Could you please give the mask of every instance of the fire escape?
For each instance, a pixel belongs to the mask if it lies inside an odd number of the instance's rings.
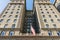
[[[23,29],[22,32],[25,33],[31,33],[31,27],[33,27],[35,31],[35,33],[40,33],[39,28],[38,22],[36,14],[37,13],[33,10],[27,10],[25,14],[24,23]]]

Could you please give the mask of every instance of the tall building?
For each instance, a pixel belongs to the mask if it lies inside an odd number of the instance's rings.
[[[9,0],[12,2],[8,3],[8,4],[0,16],[0,40],[60,40],[60,14],[54,5],[50,3],[50,0],[34,0],[33,10],[26,10],[26,5],[25,7],[26,3],[26,0]]]
[[[58,11],[60,12],[60,0],[56,0],[55,5]]]

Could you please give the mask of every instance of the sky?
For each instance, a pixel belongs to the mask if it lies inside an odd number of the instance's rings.
[[[0,15],[6,6],[10,1],[8,0],[1,0],[0,3]],[[27,3],[26,8],[28,10],[32,10],[33,6],[33,0],[26,0],[26,5]],[[54,0],[50,0],[52,4],[53,2],[54,4]]]

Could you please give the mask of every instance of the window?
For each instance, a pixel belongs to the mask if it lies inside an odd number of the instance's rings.
[[[31,20],[27,20],[28,23],[29,21],[29,23],[33,21]]]
[[[17,7],[20,8],[20,5]]]
[[[51,6],[48,7],[51,8]]]
[[[41,8],[40,10],[42,10]]]
[[[44,18],[44,22],[47,22],[46,18],[45,20]]]
[[[30,23],[27,23],[27,26],[30,26]]]
[[[41,9],[41,6],[40,7]]]
[[[52,18],[51,21],[52,22],[54,22]]]
[[[27,29],[27,32],[30,33],[30,29]]]
[[[57,19],[58,22],[60,22],[60,19]]]
[[[16,3],[15,5],[17,5]]]
[[[47,1],[46,0],[46,2],[47,2]]]
[[[45,12],[40,12],[43,14]]]
[[[27,26],[28,30],[30,27],[31,26]]]
[[[13,14],[13,12],[10,13]]]
[[[5,12],[6,15],[8,12]]]
[[[12,36],[14,35],[14,32],[12,31],[10,31],[9,35]]]
[[[29,26],[33,23],[27,23],[27,26]]]
[[[16,12],[17,15],[19,12]]]
[[[60,31],[59,32],[58,30],[57,35],[60,36]]]
[[[15,24],[14,25],[13,23],[12,28],[15,28]]]
[[[54,14],[56,12],[51,12]]]
[[[46,8],[45,10],[47,10]]]
[[[46,28],[49,28],[49,24],[46,24]]]
[[[5,24],[4,28],[7,28],[8,26],[8,24]]]
[[[50,31],[48,31],[48,35],[51,36],[52,34],[52,32]]]
[[[13,8],[12,10],[14,10]]]
[[[50,13],[48,12],[47,12],[48,14]]]
[[[49,15],[49,18],[51,18],[51,15]]]
[[[19,15],[15,15],[15,18],[19,17],[17,16]]]
[[[10,22],[10,19],[8,19],[7,22]]]
[[[3,19],[5,16],[7,15],[3,15]]]
[[[14,2],[14,0],[11,1]]]
[[[17,19],[14,19],[14,23],[16,23]]]
[[[42,2],[44,1],[42,0],[41,0]]]
[[[11,8],[11,6],[8,7]]]
[[[12,5],[11,3],[10,5]]]
[[[19,2],[19,0],[18,1],[16,0],[16,2]]]
[[[13,8],[17,7],[15,6],[14,4]]]
[[[16,9],[19,10],[21,9]]]
[[[46,6],[43,7],[46,8]]]
[[[54,9],[49,9],[52,10]]]
[[[45,15],[43,15],[43,18],[45,18]]]
[[[1,34],[1,36],[5,36],[5,31],[2,31]]]
[[[0,22],[3,22],[3,19],[0,19]]]
[[[57,18],[57,15],[54,16]]]
[[[54,28],[58,27],[56,25],[56,24],[53,24]]]
[[[9,17],[12,17],[12,15],[9,15]]]
[[[8,8],[7,10],[9,10]]]

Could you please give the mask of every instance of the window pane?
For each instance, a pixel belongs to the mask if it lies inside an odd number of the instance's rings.
[[[15,24],[14,25],[13,23],[12,28],[15,28]]]
[[[14,19],[14,23],[16,23],[17,19]]]
[[[60,22],[60,19],[57,19],[58,22]]]
[[[49,24],[46,24],[46,28],[49,28]]]
[[[56,24],[53,24],[54,28],[58,27],[56,25]]]
[[[3,31],[2,30],[1,36],[5,36],[5,32]]]
[[[14,35],[14,32],[12,31],[10,31],[9,35],[12,36]]]
[[[45,20],[44,18],[44,22],[47,22],[46,18]]]
[[[60,36],[60,31],[59,32],[58,30],[57,35]]]
[[[12,15],[8,16],[11,17],[12,17]]]
[[[8,19],[7,22],[10,22],[10,19]]]
[[[51,21],[52,22],[54,22],[52,18]]]
[[[14,17],[17,18],[19,16],[17,15]]]
[[[54,16],[57,18],[57,15]]]
[[[7,28],[8,26],[8,24],[5,24],[4,28]]]
[[[3,19],[5,16],[7,15],[3,15]]]
[[[43,15],[43,18],[45,18],[45,15]]]
[[[0,22],[3,22],[3,19],[0,19]]]
[[[52,34],[51,30],[50,32],[49,30],[48,35],[51,36]]]

